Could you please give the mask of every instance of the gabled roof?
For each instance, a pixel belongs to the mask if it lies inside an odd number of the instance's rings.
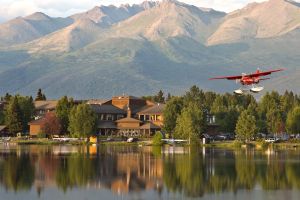
[[[55,109],[58,102],[57,100],[46,100],[44,101],[35,101],[34,104],[36,109],[39,110],[53,110]]]
[[[118,122],[137,122],[141,123],[141,121],[137,119],[129,117],[125,117],[127,118],[123,118],[116,121],[116,122],[120,123]]]
[[[104,105],[93,104],[89,105],[91,106],[95,113],[100,114],[125,114],[127,113],[123,110],[119,108],[112,105]]]
[[[143,109],[136,114],[162,114],[165,107],[165,104],[156,104],[152,106],[148,106]]]

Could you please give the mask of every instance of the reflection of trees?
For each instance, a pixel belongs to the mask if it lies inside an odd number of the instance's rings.
[[[237,184],[244,188],[249,189],[253,189],[255,185],[256,179],[256,169],[255,162],[253,158],[253,154],[250,154],[246,152],[240,152],[236,153],[235,161],[237,176]]]
[[[172,157],[166,159],[164,163],[164,175],[163,177],[167,188],[172,191],[178,191],[176,190],[182,191],[188,196],[195,197],[203,195],[204,185],[204,172],[203,168],[204,168],[202,160],[199,157],[197,153],[192,150],[190,154],[184,155],[180,155]]]
[[[282,162],[281,158],[278,158],[278,155],[274,155],[268,162],[268,158],[264,157],[264,161],[257,165],[258,171],[257,180],[258,178],[259,182],[263,189],[268,190],[273,190],[290,188],[285,172],[285,164],[286,163]]]
[[[300,168],[299,163],[287,163],[286,166],[286,176],[289,183],[289,184],[298,189],[300,189]]]
[[[73,154],[68,157],[61,160],[60,161],[56,177],[57,186],[65,191],[68,189],[66,188],[72,188],[76,186],[85,186],[93,177],[96,171],[95,170],[95,166],[92,159],[89,158],[89,157],[78,154]]]
[[[93,154],[82,151],[74,154],[55,155],[39,149],[32,149],[26,153],[18,154],[14,153],[0,154],[0,183],[3,188],[14,191],[27,190],[31,189],[33,183],[39,190],[39,187],[49,187],[56,183],[58,188],[65,191],[75,187],[81,187],[85,188],[87,186],[97,188],[101,185],[101,188],[106,188],[118,194],[123,193],[134,193],[143,192],[146,190],[153,190],[160,193],[163,188],[175,193],[181,193],[189,197],[200,197],[207,193],[236,192],[240,189],[246,189],[251,190],[256,186],[260,187],[265,190],[271,190],[295,188],[300,189],[300,169],[299,152],[289,152],[277,151],[267,156],[262,152],[247,150],[232,151],[209,149],[204,150],[204,153],[198,149],[191,148],[190,151],[173,151],[181,154],[161,154],[162,150],[160,147],[138,150],[131,147],[123,147],[120,149],[110,149],[104,146],[97,154]]]
[[[9,157],[5,158],[2,163],[0,172],[1,174],[1,182],[4,186],[6,189],[11,190],[17,191],[24,190],[28,190],[32,187],[34,180],[34,172],[35,174],[34,167],[30,161],[30,156],[26,154],[22,155],[23,156],[18,157],[14,154],[15,155],[9,155]]]
[[[237,188],[236,177],[235,162],[234,158],[229,158],[224,156],[218,155],[215,156],[217,157],[211,158],[214,160],[214,164],[213,169],[214,173],[211,173],[207,175],[208,180],[207,191],[210,192],[218,192],[230,190],[231,191],[235,191]]]
[[[265,190],[282,189],[288,189],[293,187],[300,188],[300,164],[291,162],[282,162],[289,158],[281,157],[284,155],[272,155],[269,159],[262,153],[250,151],[237,151],[227,155],[220,153],[214,153],[203,156],[202,154],[195,151],[190,151],[195,153],[180,155],[176,155],[166,156],[164,160],[164,179],[165,185],[170,192],[182,192],[189,196],[198,197],[203,196],[204,193],[215,193],[227,191],[231,191],[235,192],[240,189],[253,189],[257,183]]]

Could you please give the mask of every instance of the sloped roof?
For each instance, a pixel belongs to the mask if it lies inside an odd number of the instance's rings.
[[[162,128],[150,122],[149,122],[147,123],[146,123],[139,128],[141,129],[160,129]]]
[[[34,104],[36,109],[39,110],[53,110],[55,109],[58,102],[57,100],[46,100],[44,101],[35,101]]]
[[[118,96],[114,96],[111,98],[122,99],[141,99],[141,98],[133,96],[125,95],[122,95]]]
[[[129,117],[125,117],[127,118],[123,118],[116,121],[117,122],[139,122],[140,124],[141,121],[137,119]]]
[[[108,102],[109,101],[111,100],[103,99],[90,99],[92,100],[88,100],[86,103],[86,104],[95,105],[96,104],[97,105],[101,105]]]
[[[165,107],[165,104],[156,104],[152,106],[148,106],[143,109],[136,114],[162,114]]]
[[[94,104],[89,105],[91,106],[95,113],[96,112],[98,114],[125,114],[127,113],[123,110],[119,108],[112,105],[104,105]]]
[[[112,121],[99,121],[98,124],[98,128],[111,129],[116,129],[117,128],[116,124]]]
[[[0,126],[0,131],[4,130],[7,126],[3,125]]]
[[[34,120],[28,123],[28,125],[40,125],[44,122],[45,118],[43,117],[41,118],[40,118],[36,120]]]

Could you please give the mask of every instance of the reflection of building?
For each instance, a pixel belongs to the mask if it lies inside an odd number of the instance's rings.
[[[155,189],[159,190],[162,186],[163,168],[163,163],[162,159],[153,159],[152,155],[144,152],[143,154],[137,153],[118,153],[117,156],[117,170],[119,177],[114,180],[111,185],[111,190],[119,194],[122,193],[127,193],[130,191],[138,191],[151,189]]]

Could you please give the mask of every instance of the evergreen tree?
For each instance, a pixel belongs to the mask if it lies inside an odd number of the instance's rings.
[[[73,107],[70,112],[69,119],[69,127],[68,129],[73,136],[76,137],[88,137],[94,133],[96,128],[97,123],[97,119],[96,115],[90,106],[86,104],[81,104]]]
[[[296,107],[289,112],[287,117],[286,126],[288,133],[292,134],[296,134],[300,132],[300,106],[298,106]]]
[[[269,134],[270,133],[276,134],[278,133],[282,133],[284,130],[284,124],[283,120],[282,115],[279,109],[272,108],[274,109],[271,109],[267,112],[266,117],[267,121],[266,121]]]
[[[74,105],[74,103],[72,99],[70,98],[69,100],[67,96],[63,96],[58,102],[56,108],[56,115],[59,119],[61,124],[61,130],[63,134],[67,133],[69,124],[69,115],[71,110]]]
[[[212,105],[211,110],[212,114],[216,114],[215,115],[219,113],[226,112],[227,110],[227,102],[224,96],[220,95],[218,95],[215,99]]]
[[[13,96],[8,93],[7,92],[3,100],[6,102],[9,102],[11,97]]]
[[[296,104],[296,100],[294,95],[293,92],[291,92],[285,91],[284,95],[281,96],[280,101],[280,111],[282,115],[284,121],[286,121],[287,117],[287,115],[290,111],[291,110],[293,109]]]
[[[182,98],[178,97],[172,97],[166,104],[165,108],[163,112],[164,120],[163,130],[170,134],[172,134],[173,133],[176,126],[176,122],[177,118],[180,114],[183,107],[183,102]]]
[[[167,101],[171,100],[172,96],[169,92],[167,95],[166,102],[169,102]]]
[[[236,126],[236,138],[241,141],[246,142],[251,140],[251,138],[253,138],[257,132],[256,121],[255,116],[251,115],[251,113],[247,110],[246,110],[242,112],[238,119]]]
[[[184,101],[184,105],[186,106],[190,103],[193,102],[197,104],[203,108],[204,108],[205,97],[204,93],[200,88],[195,85],[194,86],[193,85],[187,93],[186,91],[186,93],[183,97]]]
[[[154,96],[154,101],[157,103],[164,103],[165,101],[164,94],[162,90],[160,90],[157,95]]]
[[[18,99],[17,97],[12,97],[9,102],[9,103],[6,108],[5,113],[5,124],[7,127],[10,133],[15,134],[22,131],[22,114],[19,106]]]
[[[36,96],[35,101],[41,101],[46,100],[46,97],[44,93],[43,95],[41,88],[39,88]]]
[[[211,92],[205,92],[204,97],[205,95],[205,101],[204,106],[208,113],[211,113],[211,109],[213,104],[215,100],[217,95],[215,94],[217,93]]]
[[[23,132],[29,131],[28,130],[28,123],[33,119],[35,107],[34,104],[32,97],[26,97],[18,95],[15,97],[17,97],[20,110],[22,118],[22,128]]]
[[[204,131],[206,127],[206,118],[204,113],[201,109],[195,102],[191,102],[187,107],[183,108],[183,109],[180,115],[177,119],[176,123],[175,134],[174,136],[177,138],[184,139],[188,139],[189,143],[194,142],[196,142],[199,137]]]

